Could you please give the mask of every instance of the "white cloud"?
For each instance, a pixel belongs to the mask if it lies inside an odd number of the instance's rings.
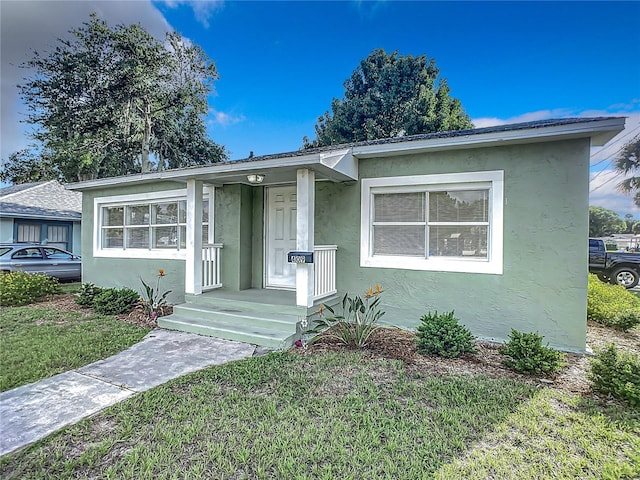
[[[622,181],[623,177],[612,169],[593,173],[590,177],[590,190],[589,201],[590,205],[603,207],[615,211],[622,217],[628,213],[633,214],[636,218],[640,219],[640,207],[635,206],[632,197],[621,193],[617,188],[618,184]]]
[[[595,110],[577,111],[564,108],[527,112],[520,115],[507,118],[487,117],[472,119],[473,124],[478,128],[554,118],[581,117],[626,116],[625,129],[604,146],[592,148],[590,160],[592,172],[590,186],[590,205],[602,206],[621,214],[632,213],[640,219],[640,208],[635,206],[631,197],[623,194],[617,190],[617,185],[625,178],[614,171],[615,159],[617,155],[626,144],[640,134],[640,99],[632,99],[629,103],[613,105],[603,110]]]
[[[17,86],[30,72],[18,66],[30,58],[34,50],[45,52],[51,51],[55,46],[57,38],[64,38],[70,29],[77,28],[84,22],[88,21],[90,13],[94,12],[110,25],[139,23],[150,33],[160,39],[164,37],[164,32],[172,29],[161,13],[148,1],[95,0],[75,1],[0,1],[1,82],[1,130],[0,134],[1,158],[5,159],[13,152],[28,146],[29,140],[26,135],[26,126],[19,121],[25,118],[25,108],[20,100]]]
[[[213,109],[209,109],[209,118],[208,123],[212,125],[217,124],[225,127],[239,123],[244,121],[245,117],[242,115],[236,115],[230,114]]]
[[[192,9],[195,19],[207,29],[209,26],[209,21],[215,12],[220,10],[224,5],[224,0],[165,0],[163,3],[168,7],[173,9],[183,5],[187,5]]]

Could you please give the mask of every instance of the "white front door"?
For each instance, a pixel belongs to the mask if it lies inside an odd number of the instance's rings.
[[[265,236],[265,287],[270,288],[290,289],[294,290],[296,285],[296,265],[287,261],[287,252],[296,250],[296,220],[297,210],[296,185],[280,187],[267,187],[266,231]]]

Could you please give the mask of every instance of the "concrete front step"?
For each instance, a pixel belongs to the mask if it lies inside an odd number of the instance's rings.
[[[174,313],[173,315],[158,318],[158,326],[162,328],[205,335],[230,340],[244,342],[271,348],[280,349],[287,348],[292,345],[296,335],[296,329],[294,324],[289,331],[275,330],[274,329],[213,320],[207,320],[190,317],[186,318]]]
[[[207,321],[217,321],[223,323],[227,323],[231,326],[239,325],[246,326],[252,326],[286,332],[291,330],[295,331],[296,324],[305,317],[287,314],[266,312],[260,312],[243,308],[222,308],[215,306],[207,306],[200,304],[187,303],[174,306],[173,313],[184,318],[192,318]]]
[[[302,316],[307,314],[307,308],[290,304],[276,304],[257,301],[253,299],[249,300],[245,300],[238,298],[231,298],[213,295],[195,295],[187,294],[184,301],[188,304],[202,305],[209,307],[215,307],[219,309],[223,309],[247,311],[251,311],[263,313],[272,313],[296,316]]]

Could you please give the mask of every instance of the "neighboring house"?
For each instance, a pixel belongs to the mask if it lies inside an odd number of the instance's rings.
[[[160,319],[160,326],[275,346],[290,345],[322,302],[336,303],[345,292],[362,295],[371,285],[383,286],[384,322],[414,330],[426,311],[453,311],[478,337],[503,341],[513,329],[539,332],[554,346],[573,351],[585,351],[586,327],[589,147],[606,143],[624,128],[624,117],[549,120],[486,128],[394,138],[261,157],[210,165],[83,182],[69,187],[83,192],[83,280],[105,286],[126,286],[141,290],[140,277],[150,283],[161,267],[166,273],[159,290],[171,289],[174,306],[174,315]],[[288,263],[288,252],[314,252],[314,263]],[[309,258],[299,253],[294,260]]]
[[[81,233],[82,199],[82,193],[67,190],[56,180],[16,185],[0,188],[0,243],[46,243],[72,252],[79,255],[81,251],[80,237]]]

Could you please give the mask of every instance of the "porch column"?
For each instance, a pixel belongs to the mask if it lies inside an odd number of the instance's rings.
[[[304,251],[313,252],[314,246],[314,224],[315,202],[315,171],[307,169],[299,169],[297,172],[297,235],[296,246],[298,251]],[[308,307],[313,306],[314,284],[314,264],[302,264],[300,263],[296,265],[296,305]]]
[[[186,221],[186,256],[185,279],[185,293],[198,295],[202,293],[202,214],[203,182],[195,179],[188,179],[187,184]]]

